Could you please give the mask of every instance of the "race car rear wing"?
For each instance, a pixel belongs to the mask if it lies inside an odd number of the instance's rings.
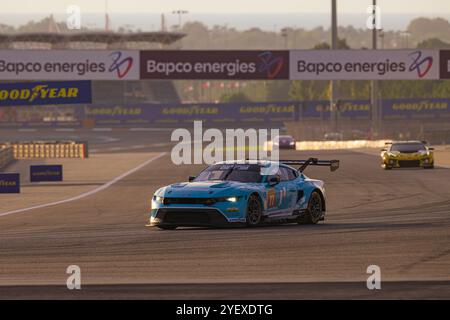
[[[330,167],[330,171],[334,172],[338,169],[340,165],[340,161],[338,160],[320,160],[316,158],[310,158],[306,160],[281,160],[278,162],[289,165],[294,165],[292,166],[298,165],[300,166],[298,170],[299,172],[303,172],[307,167],[311,165],[314,166],[326,166]]]

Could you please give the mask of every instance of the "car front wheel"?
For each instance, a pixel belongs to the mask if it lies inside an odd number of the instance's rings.
[[[249,198],[247,205],[247,213],[246,218],[247,226],[252,227],[256,226],[260,224],[262,220],[262,207],[261,203],[259,199],[256,195],[251,195]]]

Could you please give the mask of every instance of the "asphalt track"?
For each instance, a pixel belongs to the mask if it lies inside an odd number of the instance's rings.
[[[0,298],[75,299],[81,298],[200,299],[292,299],[351,298],[355,299],[378,298],[450,298],[450,169],[421,170],[415,169],[382,171],[377,156],[350,151],[328,151],[310,153],[290,151],[281,153],[283,158],[303,158],[314,155],[324,159],[341,159],[341,168],[332,174],[325,168],[309,168],[306,174],[327,181],[328,209],[326,221],[316,226],[278,225],[251,229],[240,228],[228,229],[184,228],[172,232],[145,227],[150,197],[158,187],[182,180],[200,170],[202,166],[173,166],[167,154],[102,191],[77,201],[16,214],[0,217]],[[141,139],[143,133],[124,133],[119,136],[116,148],[134,144],[147,144],[167,142],[168,133],[152,134],[150,139]],[[82,276],[82,289],[77,291],[66,290],[66,268],[70,265],[80,265]],[[382,290],[369,291],[366,287],[368,265],[377,265],[381,267]],[[171,150],[161,145],[160,152]],[[98,142],[98,149],[103,148],[103,143]]]

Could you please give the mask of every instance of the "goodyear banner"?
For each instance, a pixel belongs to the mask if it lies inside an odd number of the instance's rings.
[[[0,83],[0,106],[44,105],[74,104],[87,103],[92,103],[91,85],[91,81],[63,81],[61,82],[41,82],[19,83]]]
[[[0,173],[0,193],[20,193],[20,174],[16,173]]]
[[[191,123],[197,119],[213,125],[218,125],[222,123],[228,126],[232,123],[249,123],[253,124],[281,123],[288,121],[304,119],[330,119],[330,101],[326,100],[309,101],[241,103],[165,104],[144,104],[122,105],[98,104],[63,106],[56,106],[47,110],[45,106],[35,107],[16,107],[13,113],[3,112],[11,108],[0,108],[0,128],[53,128],[57,127],[72,128],[81,127],[86,122],[96,126],[114,126],[143,127],[152,125],[171,126],[177,126]],[[380,101],[383,119],[450,119],[450,98],[434,99],[385,99]],[[339,117],[347,119],[370,119],[371,104],[369,100],[341,100],[334,106],[338,111]],[[43,112],[38,115],[38,110]]]
[[[34,165],[30,167],[30,182],[56,182],[63,181],[63,165]]]
[[[370,100],[340,100],[334,107],[337,109],[341,117],[349,118],[354,119],[365,119],[369,117],[370,113]],[[331,111],[330,100],[318,100],[316,101],[306,101],[300,102],[299,113],[299,118],[305,118],[328,119],[330,118]]]
[[[191,122],[198,120],[210,123],[249,122],[255,123],[280,122],[293,120],[295,115],[298,103],[295,102],[273,103],[244,103],[222,104],[147,104],[124,106],[98,105],[90,105],[84,107],[84,114],[87,119],[92,119],[96,125],[103,125],[107,126],[122,125],[136,126],[150,124],[155,124],[178,125]]]
[[[438,99],[394,99],[384,100],[382,104],[382,113],[384,119],[410,119],[445,118],[450,119],[450,99]]]
[[[384,120],[395,119],[421,119],[444,118],[450,118],[450,99],[438,98],[433,99],[386,99],[381,101],[382,116]],[[359,119],[370,119],[370,114],[371,104],[369,100],[341,100],[336,106],[340,117],[344,118]],[[327,99],[320,101],[305,101],[300,103],[300,114],[299,118],[326,119],[330,119],[330,103]]]

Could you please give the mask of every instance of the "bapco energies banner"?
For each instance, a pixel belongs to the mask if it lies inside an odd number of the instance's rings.
[[[441,50],[440,53],[440,78],[443,79],[450,79],[450,50]]]
[[[242,79],[265,80],[288,79],[289,73],[289,51],[184,51],[141,51],[141,79]]]
[[[439,79],[439,51],[435,50],[326,50],[298,50],[290,52],[290,80],[409,80],[432,79]]]
[[[0,80],[139,80],[139,51],[128,51],[88,50],[0,50]]]

